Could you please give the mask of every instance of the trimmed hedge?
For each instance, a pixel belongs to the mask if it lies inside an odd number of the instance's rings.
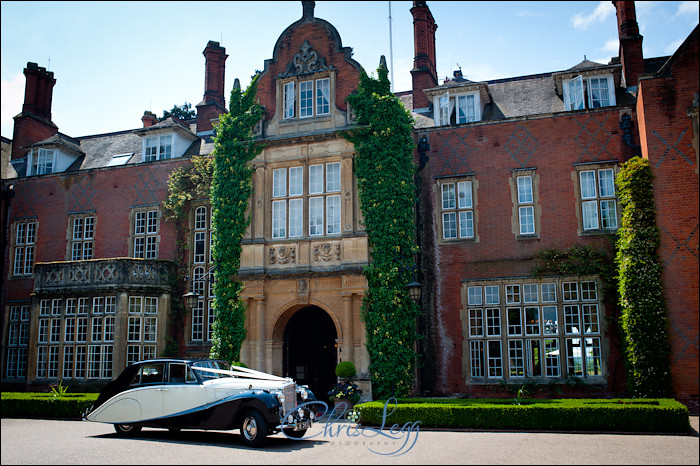
[[[77,393],[65,394],[59,397],[55,397],[50,393],[2,392],[1,417],[59,418],[70,419],[81,418],[82,413],[96,401],[99,393]]]
[[[582,399],[522,400],[520,405],[514,405],[511,399],[496,400],[476,399],[453,399],[435,400],[408,399],[388,404],[385,427],[420,421],[424,427],[541,430],[590,431],[667,432],[688,432],[690,426],[687,406],[671,399]],[[361,424],[378,426],[382,424],[385,402],[375,401],[355,406],[361,414]]]

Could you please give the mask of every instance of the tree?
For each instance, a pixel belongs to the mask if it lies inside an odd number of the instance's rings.
[[[348,97],[348,102],[357,112],[357,128],[344,136],[355,145],[356,155],[354,160],[357,177],[359,198],[370,248],[372,252],[370,263],[363,271],[368,282],[368,290],[363,302],[362,317],[366,327],[367,347],[370,357],[370,371],[376,394],[379,398],[408,396],[414,379],[417,306],[410,299],[406,287],[413,279],[413,264],[416,251],[414,213],[416,198],[414,179],[412,118],[400,102],[390,91],[387,68],[382,64],[377,71],[378,78],[374,79],[362,73],[357,92]]]
[[[164,110],[163,115],[159,118],[159,122],[164,120],[172,116],[177,118],[181,120],[187,120],[192,119],[196,117],[196,111],[191,109],[191,103],[186,102],[181,106],[175,105],[170,111]]]
[[[212,206],[213,258],[215,266],[215,300],[216,318],[213,329],[211,357],[232,362],[240,359],[241,346],[246,337],[245,318],[245,303],[238,299],[243,286],[236,278],[240,264],[241,242],[250,220],[246,213],[253,190],[252,181],[253,170],[250,163],[264,148],[253,140],[253,129],[263,116],[262,106],[255,102],[259,75],[255,75],[244,93],[236,85],[231,93],[229,114],[221,114],[216,129],[213,175],[210,197]]]

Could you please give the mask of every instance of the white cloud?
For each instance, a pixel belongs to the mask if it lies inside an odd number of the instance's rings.
[[[686,15],[689,15],[697,20],[699,13],[700,9],[699,5],[700,5],[697,1],[684,1],[679,4],[675,17]]]
[[[671,55],[676,52],[676,51],[681,45],[685,40],[685,38],[681,38],[671,43],[665,48],[664,53],[667,55]]]
[[[617,38],[613,38],[615,39],[608,40],[605,44],[600,50],[604,52],[608,52],[617,55],[619,51],[619,41]]]
[[[13,137],[12,133],[14,125],[13,117],[21,112],[24,96],[24,88],[25,80],[23,74],[17,74],[10,81],[0,80],[0,121],[2,129],[2,136],[9,138]]]
[[[585,29],[592,24],[605,21],[609,17],[615,15],[615,7],[609,2],[601,1],[592,13],[588,15],[581,13],[577,13],[572,19],[573,26],[578,29]]]

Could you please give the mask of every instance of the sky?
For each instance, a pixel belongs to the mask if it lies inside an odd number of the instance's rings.
[[[202,100],[204,91],[204,49],[209,40],[219,41],[227,51],[225,94],[227,100],[236,77],[245,88],[256,71],[264,68],[264,60],[272,57],[274,44],[283,31],[302,16],[301,1],[72,2],[2,1],[0,15],[1,135],[12,139],[13,117],[22,111],[25,81],[23,70],[30,61],[53,72],[57,81],[53,90],[52,119],[62,133],[75,137],[140,128],[142,115],[147,109],[157,114],[188,101],[193,107]],[[436,33],[437,72],[440,84],[459,67],[467,79],[480,81],[566,70],[585,59],[605,63],[618,54],[617,28],[614,7],[610,1],[481,2],[477,1],[427,1],[438,27]],[[339,32],[343,46],[353,47],[353,57],[370,74],[376,74],[381,54],[386,57],[394,92],[410,90],[414,54],[411,1],[321,1],[316,1],[315,16],[331,23]],[[698,1],[637,1],[636,8],[645,58],[671,55],[698,24]]]

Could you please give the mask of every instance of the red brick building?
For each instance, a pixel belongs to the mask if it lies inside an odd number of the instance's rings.
[[[652,162],[672,351],[671,367],[674,395],[692,406],[698,399],[698,37],[697,28],[671,57],[643,58],[633,2],[616,2],[621,55],[606,65],[585,60],[562,71],[481,82],[469,81],[459,70],[441,84],[435,67],[437,23],[426,2],[413,2],[415,56],[411,91],[397,94],[415,116],[420,264],[424,286],[420,329],[426,336],[416,391],[432,394],[480,394],[496,392],[501,384],[586,387],[584,392],[605,395],[623,393],[626,385],[617,308],[598,274],[532,275],[539,251],[583,246],[614,256],[614,238],[621,216],[614,180],[623,162],[638,154]],[[54,75],[32,63],[27,64],[25,101],[11,141],[3,138],[2,382],[4,387],[51,383],[58,380],[80,383],[108,380],[129,362],[172,352],[198,357],[207,355],[215,313],[211,288],[203,280],[211,272],[209,199],[192,201],[185,226],[162,218],[168,175],[194,157],[211,155],[213,123],[226,108],[224,85],[226,49],[212,40],[205,47],[205,91],[193,121],[163,120],[146,111],[141,128],[76,138],[60,133],[50,114]],[[294,377],[322,389],[332,381],[332,368],[337,360],[351,360],[366,375],[369,363],[359,311],[366,287],[362,271],[369,257],[353,172],[354,150],[339,134],[355,123],[345,99],[357,86],[361,69],[331,24],[314,16],[313,2],[303,2],[303,17],[283,31],[263,69],[257,94],[266,114],[256,132],[268,146],[256,161],[249,233],[244,238],[240,275],[246,286],[248,336],[241,357],[250,367]],[[191,289],[200,296],[196,306],[184,311],[181,296]],[[303,332],[311,327],[327,338],[313,343]],[[178,249],[178,237],[187,238],[188,252]],[[198,280],[185,284],[184,274]]]

